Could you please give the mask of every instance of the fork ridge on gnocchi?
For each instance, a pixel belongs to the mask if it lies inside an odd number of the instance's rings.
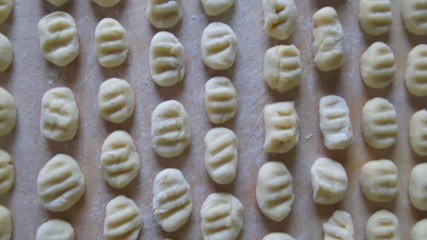
[[[181,0],[147,0],[146,15],[147,19],[153,26],[157,28],[162,29],[170,28],[174,26],[181,20],[183,13],[181,4]]]
[[[12,238],[13,224],[12,220],[12,216],[9,210],[5,207],[1,205],[0,206],[0,227],[1,225],[0,232],[0,239],[9,240]]]
[[[108,7],[112,7],[119,3],[121,1],[119,0],[90,0],[93,2],[97,4],[102,7],[106,8]]]
[[[366,240],[378,240],[385,239],[397,240],[401,240],[400,231],[400,226],[399,221],[396,216],[392,213],[386,210],[379,210],[370,216],[366,224]]]
[[[202,5],[204,10],[207,15],[212,16],[216,16],[221,14],[225,12],[229,9],[235,4],[236,0],[201,0]]]
[[[214,77],[206,82],[205,87],[205,105],[208,115],[210,121],[215,124],[223,123],[231,119],[235,116],[237,109],[238,104],[237,103],[236,91],[233,84],[228,78],[224,77]]]
[[[413,114],[410,121],[409,131],[410,145],[413,151],[417,153],[418,155],[423,156],[427,156],[427,110],[423,109],[422,109]]]
[[[391,201],[395,199],[398,193],[398,182],[397,167],[392,161],[384,159],[379,160],[371,161],[363,165],[361,172],[359,180],[360,186],[365,197],[370,200],[376,202],[384,202]]]
[[[14,183],[15,173],[14,167],[12,164],[12,159],[10,155],[7,152],[0,149],[0,194],[3,194],[7,192],[12,188]]]
[[[326,223],[323,224],[324,238],[324,240],[353,240],[354,238],[354,228],[352,219],[350,214],[344,211],[338,210],[333,213],[333,214]]]
[[[296,29],[297,25],[297,9],[294,0],[263,0],[264,22],[264,30],[267,34],[276,39],[281,40],[285,40],[289,38],[293,33]]]
[[[73,227],[67,222],[63,220],[59,219],[50,219],[52,220],[45,221],[38,229],[36,235],[36,240],[46,240],[53,239],[70,240],[74,240],[75,238],[75,233]]]
[[[103,18],[96,27],[95,34],[96,55],[99,63],[102,67],[110,68],[119,66],[125,62],[128,54],[128,50],[127,35],[125,30],[120,23],[116,20],[112,18]]]
[[[419,44],[412,49],[408,54],[406,68],[404,77],[406,86],[410,93],[416,96],[427,96],[427,44]]]
[[[0,33],[0,72],[3,72],[7,70],[10,66],[13,60],[13,56],[12,45],[9,39],[4,35]]]
[[[427,170],[427,163],[422,163],[418,164],[412,169],[409,182],[409,194],[410,200],[413,206],[417,209],[423,211],[427,211],[427,191],[426,193],[427,185],[427,180],[425,176],[425,174]]]
[[[382,42],[375,42],[362,54],[361,59],[360,67],[361,75],[363,80],[366,85],[372,88],[384,88],[390,85],[394,81],[395,77],[396,70],[395,65],[395,58],[392,50],[389,46]]]
[[[16,124],[17,113],[15,100],[13,96],[6,90],[0,87],[0,136],[3,136],[8,134],[12,131]]]
[[[391,10],[391,0],[361,0],[359,10],[359,22],[362,29],[365,33],[376,36],[386,33],[390,31],[393,20]]]
[[[407,30],[412,33],[418,35],[427,35],[427,16],[426,18],[427,10],[427,2],[422,0],[406,0],[402,2],[402,10],[401,8],[403,22]]]

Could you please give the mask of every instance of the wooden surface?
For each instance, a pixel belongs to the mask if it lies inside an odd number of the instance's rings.
[[[427,215],[415,210],[409,202],[407,186],[410,172],[415,164],[426,159],[417,157],[410,149],[408,139],[408,126],[411,114],[426,106],[426,98],[411,97],[404,86],[403,77],[407,54],[411,48],[422,41],[422,37],[414,37],[404,30],[400,15],[399,1],[393,1],[393,31],[386,37],[368,37],[362,33],[357,21],[359,1],[296,0],[298,11],[298,29],[289,40],[280,42],[270,39],[263,31],[262,0],[239,0],[231,10],[219,17],[211,18],[204,14],[199,0],[183,0],[184,20],[172,31],[184,45],[187,57],[186,76],[184,82],[170,88],[157,87],[151,80],[148,67],[148,53],[150,41],[156,30],[150,26],[144,16],[145,0],[124,0],[112,9],[103,9],[85,0],[75,0],[60,9],[74,16],[79,31],[80,51],[79,58],[66,68],[59,68],[45,61],[40,53],[36,24],[41,17],[57,9],[43,0],[16,0],[11,18],[0,26],[0,31],[11,39],[15,58],[12,67],[5,73],[0,73],[0,85],[12,93],[16,100],[18,111],[17,126],[11,134],[0,138],[0,148],[11,153],[16,171],[16,182],[12,192],[0,197],[0,204],[10,207],[14,220],[14,240],[34,239],[38,226],[47,219],[57,217],[67,220],[74,226],[77,240],[101,239],[106,203],[120,193],[129,196],[141,207],[144,225],[140,239],[155,240],[167,237],[186,240],[201,239],[199,208],[209,193],[219,191],[231,192],[243,202],[246,216],[240,240],[260,239],[270,231],[283,231],[292,234],[296,239],[307,240],[323,239],[322,225],[336,209],[351,212],[355,227],[355,239],[363,239],[367,217],[376,210],[384,208],[394,212],[400,218],[402,238],[409,239],[409,232],[415,221]],[[218,186],[211,181],[204,169],[203,160],[204,150],[203,137],[211,127],[204,108],[204,84],[211,76],[224,75],[232,79],[238,94],[238,110],[236,118],[224,125],[234,130],[239,140],[239,165],[237,179],[228,186]],[[86,180],[86,191],[81,200],[69,211],[56,214],[48,212],[37,202],[36,181],[39,170],[56,152],[72,155],[80,164]],[[188,223],[176,233],[164,233],[154,222],[152,211],[152,183],[156,174],[167,166],[181,169],[191,186],[194,200],[193,213]],[[150,115],[159,102],[175,98],[184,104],[191,119],[192,138],[191,145],[180,157],[169,159],[158,158],[150,148]],[[281,223],[276,223],[264,217],[256,206],[255,195],[256,176],[260,165],[269,160],[283,161],[294,175],[295,200],[291,215]],[[126,129],[134,138],[143,163],[138,179],[122,190],[111,189],[103,179],[98,163],[103,141],[115,129]],[[43,93],[49,89],[58,86],[69,86],[76,95],[80,113],[80,124],[78,134],[74,140],[64,143],[57,143],[46,140],[39,130],[40,104]],[[345,62],[339,71],[323,73],[314,70],[312,53],[311,16],[317,9],[328,5],[335,6],[345,33]],[[287,154],[266,155],[262,148],[264,137],[262,108],[268,103],[294,100],[301,120],[300,140],[296,148]],[[264,53],[272,45],[294,43],[302,51],[303,77],[299,88],[286,94],[280,94],[267,88],[262,79]],[[365,144],[361,131],[361,110],[365,101],[376,96],[384,97],[390,100],[398,110],[399,137],[395,147],[385,150],[374,150]],[[352,145],[345,151],[327,151],[323,146],[318,124],[318,100],[329,93],[343,96],[349,105],[355,136]],[[324,155],[344,163],[349,179],[348,192],[343,202],[330,206],[319,206],[312,202],[309,170],[313,162]],[[201,61],[200,42],[202,31],[211,21],[223,21],[233,28],[238,38],[238,56],[234,67],[228,71],[211,71]],[[384,204],[369,203],[362,195],[358,181],[359,171],[366,161],[387,158],[397,163],[399,178],[399,195],[395,202]],[[94,33],[97,24],[103,17],[114,17],[127,29],[130,46],[128,60],[122,68],[102,69],[95,60]],[[382,90],[370,90],[362,84],[359,71],[359,57],[369,44],[378,40],[384,41],[391,45],[396,57],[397,77],[392,86]],[[136,107],[133,117],[124,123],[117,125],[107,123],[98,115],[97,94],[101,82],[112,77],[118,77],[128,80],[135,91]]]

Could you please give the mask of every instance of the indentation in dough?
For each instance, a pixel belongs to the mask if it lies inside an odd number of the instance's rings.
[[[376,36],[389,32],[391,28],[392,23],[391,2],[390,0],[361,0],[359,10],[359,22],[361,27],[365,33]]]
[[[395,68],[395,59],[392,50],[389,46],[384,43],[380,42],[375,42],[362,54],[360,64],[360,69],[362,78],[365,84],[370,87],[375,88],[384,88],[392,84],[395,78],[396,69]]]
[[[119,3],[121,1],[119,0],[90,0],[93,2],[97,4],[102,7],[106,8],[108,7],[112,7]]]
[[[399,222],[395,215],[389,211],[383,210],[379,210],[370,216],[366,224],[366,240],[381,240],[385,239],[392,240],[401,240]]]
[[[224,77],[212,77],[205,85],[205,105],[208,115],[210,121],[216,124],[223,123],[231,119],[235,116],[237,108],[237,102],[236,91],[232,83],[228,78]]]
[[[264,31],[270,36],[279,40],[285,40],[289,38],[293,33],[296,29],[297,23],[297,9],[294,0],[263,0],[264,20]]]
[[[427,211],[427,179],[425,175],[426,175],[427,169],[427,163],[422,163],[417,165],[413,168],[413,169],[411,173],[409,184],[409,194],[412,205],[417,209],[423,211]]]
[[[125,62],[128,54],[128,47],[126,31],[118,21],[114,19],[110,18],[103,18],[99,23],[96,28],[95,33],[95,37],[96,53],[97,59],[100,65],[107,68],[119,66]]]
[[[115,78],[111,78],[102,83],[99,90],[98,97],[98,104],[101,116],[106,120],[115,123],[121,123],[128,119],[132,115],[134,111],[135,101],[134,94],[132,89],[128,82],[122,79]]]
[[[395,199],[398,193],[397,169],[395,164],[391,161],[382,159],[378,160],[369,162],[364,165],[361,171],[360,180],[360,185],[363,193],[366,198],[372,201],[377,202],[386,202]]]
[[[0,33],[0,71],[3,72],[7,70],[11,64],[13,60],[13,56],[12,45],[9,39],[4,35]]]
[[[405,73],[405,83],[407,88],[413,95],[418,96],[427,96],[427,44],[419,44],[410,51],[408,55]]]
[[[72,226],[67,222],[63,220],[59,219],[52,219],[43,223],[38,229],[36,235],[36,240],[74,240],[75,238],[74,230]]]
[[[225,12],[229,9],[234,5],[236,0],[201,0],[202,5],[204,10],[207,15],[212,16],[216,16],[221,14]]]
[[[5,207],[1,205],[0,206],[0,239],[5,240],[10,240],[12,237],[12,217],[10,211]]]
[[[2,150],[0,150],[0,194],[3,194],[9,191],[12,187],[14,183],[15,174],[14,167],[12,164],[12,159],[10,155],[6,152]]]
[[[402,2],[402,16],[406,29],[410,32],[417,35],[427,35],[427,2],[422,0],[406,0]]]
[[[410,144],[414,152],[421,156],[427,156],[427,111],[424,109],[413,114],[412,118],[411,116],[409,131]]]
[[[354,238],[354,228],[351,216],[350,214],[344,211],[336,210],[326,223],[323,224],[324,238],[324,240],[353,240]]]
[[[413,227],[411,231],[411,240],[420,240],[427,239],[427,219],[423,219],[419,221],[418,221]]]
[[[4,89],[0,87],[0,136],[2,136],[6,135],[10,133],[14,127],[16,123],[16,108],[15,101],[13,97],[9,92]]]
[[[157,28],[162,29],[170,28],[176,25],[181,19],[183,14],[181,4],[181,0],[147,0],[146,16],[148,20],[153,26]]]

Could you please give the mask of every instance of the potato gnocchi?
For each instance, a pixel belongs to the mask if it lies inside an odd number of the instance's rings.
[[[266,51],[264,61],[264,80],[270,88],[278,91],[284,93],[298,86],[302,77],[302,65],[300,55],[300,51],[293,45],[280,45],[271,48]]]
[[[157,155],[169,158],[178,156],[183,152],[190,143],[191,132],[190,127],[189,117],[181,103],[174,100],[170,100],[160,103],[154,110],[151,117],[151,141],[153,149]]]
[[[63,5],[64,5],[70,1],[68,0],[47,0],[48,2],[55,6],[59,7]]]
[[[201,225],[203,237],[204,240],[233,240],[237,239],[242,229],[244,216],[244,209],[242,203],[237,198],[230,194],[226,193],[211,193],[206,199],[202,205],[200,212],[201,218]]]
[[[110,122],[117,123],[121,123],[128,119],[132,115],[134,111],[135,105],[135,99],[133,91],[131,87],[128,82],[122,79],[115,78],[111,78],[102,83],[99,90],[98,97],[98,105],[100,113],[103,119]]]
[[[256,189],[256,196],[257,204],[263,214],[274,221],[279,222],[285,219],[290,213],[294,199],[293,188],[293,178],[289,171],[283,163],[279,162],[268,162],[263,164],[258,173]]]
[[[427,111],[424,109],[413,114],[410,121],[409,133],[410,143],[412,150],[421,156],[427,156]]]
[[[353,131],[348,108],[346,101],[342,98],[338,96],[333,95],[329,95],[321,98],[319,102],[319,110],[320,128],[322,133],[324,145],[329,149],[334,150],[347,148],[351,142],[353,138]]]
[[[85,185],[84,177],[77,162],[69,156],[64,154],[57,154],[47,162],[45,166],[40,170],[37,181],[37,189],[39,201],[44,208],[54,212],[61,212],[70,208],[75,205],[84,193]]]
[[[48,90],[43,96],[42,101],[40,124],[41,131],[45,137],[51,140],[63,142],[64,141],[70,140],[76,135],[78,127],[78,120],[79,116],[77,104],[73,92],[69,88],[63,87],[59,87]]]
[[[336,210],[326,223],[323,224],[324,238],[324,240],[353,240],[354,238],[354,228],[351,216],[350,214],[344,211]]]
[[[427,44],[419,44],[410,51],[408,55],[407,60],[406,68],[404,77],[406,86],[410,93],[416,96],[427,96]]]
[[[314,163],[311,168],[311,183],[313,191],[313,199],[315,203],[322,204],[333,204],[338,202],[344,199],[347,189],[348,180],[346,172],[343,166],[339,163],[328,158],[318,158]]]
[[[293,237],[287,234],[283,233],[275,232],[276,233],[271,233],[265,236],[262,240],[296,240]]]
[[[11,64],[13,60],[13,55],[12,46],[10,40],[4,35],[0,33],[0,71],[3,72],[7,70]],[[1,9],[1,4],[0,7]]]
[[[361,75],[363,80],[366,85],[372,88],[384,88],[392,84],[395,78],[396,71],[395,64],[395,58],[392,50],[389,46],[384,43],[380,42],[375,42],[362,54],[360,63],[360,67]]]
[[[109,202],[106,207],[106,216],[104,222],[104,231],[103,235],[105,240],[134,240],[138,239],[142,226],[142,218],[140,210],[133,200],[122,195],[120,195]]]
[[[140,169],[140,158],[138,153],[137,153],[135,144],[131,136],[127,132],[119,130],[112,133],[106,138],[102,146],[102,151],[100,161],[101,167],[103,172],[103,176],[110,186],[117,188],[122,188],[128,185],[132,181],[133,181],[138,174]]]
[[[361,0],[359,10],[359,22],[362,29],[365,33],[376,36],[389,32],[391,28],[392,23],[391,2],[390,0]]]
[[[364,137],[366,142],[371,146],[377,149],[384,149],[390,147],[395,144],[398,132],[398,129],[396,117],[396,112],[394,107],[388,100],[381,98],[377,97],[366,102],[363,108],[362,113],[362,128]]]
[[[337,69],[341,66],[343,58],[344,33],[336,12],[334,8],[330,7],[324,7],[316,12],[313,16],[313,36],[314,40],[313,44],[314,54],[314,62],[317,68],[322,71],[329,71]]]
[[[181,5],[181,0],[147,0],[146,16],[148,20],[153,26],[157,28],[162,29],[170,28],[174,26],[182,19],[183,13]]]
[[[78,34],[75,22],[73,17],[67,13],[59,11],[47,15],[40,20],[38,24],[38,33],[40,41],[40,45],[41,51],[45,59],[54,64],[61,67],[67,66],[69,64],[78,56],[79,50]]]
[[[236,58],[237,52],[237,38],[233,30],[226,24],[219,22],[213,22],[208,25],[204,30],[202,36],[201,45],[202,59],[204,63],[209,67],[215,70],[225,70],[231,67],[234,63]]]
[[[265,139],[264,144],[264,150],[269,153],[283,153],[287,152],[293,148],[297,144],[299,137],[299,118],[294,106],[294,102],[278,102],[272,104],[266,105],[264,108]]]
[[[225,12],[229,9],[234,5],[236,0],[201,0],[202,5],[204,10],[207,15],[212,16],[216,16],[221,14]]]
[[[9,17],[13,9],[14,0],[0,0],[0,24],[5,22]]]
[[[153,208],[155,221],[161,226],[164,231],[169,232],[174,232],[183,226],[188,220],[192,212],[193,204],[190,186],[182,174],[178,169],[168,168],[158,173],[153,184]]]
[[[236,91],[232,83],[228,78],[224,77],[214,77],[205,83],[205,105],[208,115],[209,120],[214,124],[218,124],[223,123],[231,119],[235,116],[237,109],[237,102]]]
[[[296,29],[297,25],[297,18],[298,12],[294,0],[263,0],[264,22],[264,30],[267,34],[276,39],[281,40],[285,40],[289,38],[293,33]]]
[[[16,106],[15,101],[13,97],[9,92],[4,89],[0,87],[0,136],[2,136],[6,135],[10,133],[14,127],[16,123]]]
[[[419,221],[418,221],[413,227],[411,231],[411,240],[420,240],[427,239],[427,219],[423,219]]]
[[[366,198],[372,201],[377,202],[385,202],[394,200],[397,196],[398,192],[398,182],[397,167],[392,161],[384,159],[372,161],[365,164],[362,168],[359,181],[363,193]]]
[[[417,209],[423,211],[427,211],[427,178],[425,177],[427,170],[427,163],[423,163],[416,165],[413,169],[410,176],[409,187],[409,194],[412,205]]]
[[[5,207],[1,205],[0,206],[0,239],[3,240],[10,240],[12,237],[12,217],[10,211]]]
[[[9,191],[12,187],[14,183],[15,173],[14,167],[12,164],[12,159],[11,157],[6,151],[0,150],[0,194],[3,194]]]
[[[113,7],[114,6],[120,2],[120,0],[90,0],[100,6],[105,8],[109,7]]]
[[[184,49],[182,45],[176,37],[171,33],[162,31],[157,33],[152,39],[151,42],[149,56],[149,61],[150,71],[153,81],[160,86],[171,86],[176,84],[184,79],[185,71],[185,54]]]
[[[427,35],[427,16],[426,18],[427,10],[427,2],[423,0],[406,0],[402,2],[402,7],[401,11],[404,24],[407,30],[412,33],[418,35]]]
[[[366,240],[380,240],[384,239],[393,240],[401,240],[400,231],[399,221],[394,214],[388,211],[384,210],[379,210],[370,216],[366,224]]]
[[[117,20],[110,18],[103,18],[99,23],[96,28],[95,32],[95,36],[96,56],[98,61],[101,66],[107,68],[116,67],[122,65],[126,61],[128,53],[127,35],[125,30],[122,26]]]
[[[205,149],[204,162],[205,168],[208,173],[210,177],[215,183],[222,184],[229,184],[235,179],[237,170],[238,162],[238,141],[236,136],[233,131],[226,128],[214,128],[209,130],[204,139],[205,145]]]
[[[43,223],[38,229],[36,235],[36,240],[52,240],[56,239],[65,240],[73,240],[75,239],[75,235],[73,227],[67,222],[63,220],[59,219],[52,219]]]

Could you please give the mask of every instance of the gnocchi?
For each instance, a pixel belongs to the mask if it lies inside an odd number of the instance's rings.
[[[119,130],[112,133],[106,138],[102,146],[102,151],[100,161],[101,167],[103,172],[103,176],[110,186],[117,188],[122,188],[126,186],[135,179],[139,172],[140,168],[140,158],[138,153],[137,153],[135,144],[131,136],[127,132]]]
[[[338,96],[333,95],[329,95],[321,98],[319,103],[319,107],[320,127],[323,138],[324,144],[327,148],[332,150],[343,149],[347,148],[351,142],[353,138],[353,131],[348,108],[346,101],[342,98]]]
[[[201,225],[203,237],[204,240],[233,240],[237,239],[242,229],[244,216],[244,209],[242,203],[237,198],[230,194],[226,193],[211,193],[206,199],[202,205],[200,212],[201,218]]]
[[[393,162],[389,160],[382,159],[380,160],[372,161],[365,164],[362,168],[360,176],[360,185],[363,193],[366,198],[372,201],[377,202],[384,202],[391,201],[397,197],[398,191],[398,182],[397,167]]]
[[[269,153],[283,153],[287,152],[293,148],[297,144],[299,137],[299,118],[294,106],[294,102],[278,102],[272,104],[266,105],[264,108],[265,139],[264,144],[264,150]]]
[[[300,55],[300,51],[293,45],[281,45],[270,48],[266,51],[264,59],[264,80],[270,88],[278,91],[284,93],[298,86],[302,77],[302,65]]]
[[[205,168],[208,173],[210,177],[215,183],[222,184],[229,184],[235,179],[237,170],[238,160],[238,143],[237,138],[233,131],[226,128],[212,128],[206,135],[204,139],[205,145],[205,149],[204,162]]]
[[[153,208],[155,221],[161,226],[164,231],[173,232],[177,230],[187,222],[191,214],[193,206],[192,195],[191,196],[190,186],[180,171],[172,168],[167,168],[158,173],[153,184]]]
[[[98,61],[101,66],[107,68],[116,67],[122,65],[126,61],[128,53],[127,35],[125,30],[122,26],[117,20],[110,18],[103,18],[96,27],[95,34],[96,56]]]
[[[120,2],[120,0],[90,0],[100,6],[105,8],[109,7],[113,7],[114,6]]]
[[[370,216],[366,224],[366,240],[378,240],[385,239],[386,235],[386,239],[395,240],[401,240],[400,231],[399,221],[394,214],[388,211],[384,210],[379,210]]]
[[[49,240],[54,239],[69,240],[73,240],[75,239],[75,235],[73,227],[67,222],[63,220],[59,219],[54,219],[44,222],[38,229],[36,235],[36,240]]]
[[[16,106],[15,101],[13,97],[9,92],[4,89],[0,87],[0,136],[2,136],[6,135],[10,133],[14,127],[16,123]]]
[[[69,156],[64,154],[58,154],[51,158],[40,171],[37,180],[37,189],[39,201],[46,209],[55,212],[61,212],[70,208],[75,205],[84,193],[85,183],[84,177],[77,162]]]
[[[343,58],[344,33],[336,12],[334,8],[330,7],[324,7],[316,12],[313,16],[313,36],[314,40],[313,44],[314,54],[314,62],[317,68],[322,71],[331,71],[337,69],[341,66]]]
[[[283,163],[279,162],[268,162],[263,164],[258,173],[256,188],[256,196],[257,204],[263,214],[273,220],[279,222],[285,219],[290,213],[294,199],[293,188],[293,178],[289,171]]]
[[[0,206],[0,239],[5,240],[10,240],[12,237],[12,217],[10,211],[5,207],[1,205]]]
[[[328,158],[318,158],[314,163],[311,168],[311,181],[313,192],[313,199],[315,203],[322,204],[333,204],[338,202],[344,199],[347,190],[348,180],[346,172],[343,166],[339,163]]]
[[[171,86],[176,84],[184,79],[185,71],[185,54],[184,49],[182,45],[176,37],[171,33],[162,31],[157,33],[152,39],[151,42],[149,54],[149,63],[150,71],[153,81],[160,86]]]
[[[40,45],[41,51],[45,59],[54,64],[61,67],[67,66],[69,64],[78,56],[79,50],[78,34],[75,22],[73,17],[67,13],[59,11],[47,15],[40,20],[38,24],[38,33],[40,41]]]
[[[4,35],[0,33],[0,71],[3,72],[7,70],[11,64],[13,60],[13,55],[12,46],[10,40]],[[1,9],[1,4],[0,7]]]
[[[68,2],[70,1],[68,0],[47,0],[48,2],[55,6],[59,7],[67,3]]]
[[[51,140],[63,142],[64,141],[70,140],[76,135],[78,127],[78,119],[79,117],[77,104],[73,92],[69,88],[63,87],[59,87],[48,90],[44,95],[43,94],[41,111],[40,124],[41,131],[45,137]]]
[[[421,156],[427,156],[427,111],[424,109],[413,114],[410,121],[409,134],[411,148],[412,148],[414,152]]]
[[[391,2],[390,0],[361,0],[359,10],[359,22],[362,29],[365,33],[376,36],[389,32],[391,28],[392,23]]]
[[[14,167],[12,164],[12,159],[11,157],[6,151],[0,150],[0,194],[3,194],[9,191],[12,187],[14,183],[15,174]]]
[[[420,240],[427,239],[427,219],[423,219],[423,220],[418,221],[413,227],[410,234],[411,238],[411,240]]]
[[[121,195],[116,197],[109,202],[106,207],[106,216],[104,222],[104,231],[103,235],[105,240],[137,240],[141,230],[142,226],[142,218],[140,210],[133,200]]]
[[[293,33],[296,29],[297,25],[297,18],[298,14],[296,6],[294,0],[263,0],[264,22],[264,30],[267,34],[276,39],[281,40],[285,40],[289,38]]]
[[[267,235],[262,239],[264,240],[296,240],[293,237],[287,234],[283,233],[275,232],[276,233],[271,233]]]
[[[363,108],[362,113],[362,128],[364,137],[366,142],[371,146],[377,149],[384,149],[390,147],[395,144],[398,132],[398,129],[396,117],[396,112],[394,106],[390,102],[385,99],[377,97],[366,102]]]
[[[410,93],[416,96],[427,96],[427,44],[419,44],[410,51],[408,55],[407,60],[406,68],[404,77],[405,79],[405,84]]]
[[[0,0],[0,23],[4,23],[9,17],[13,9],[14,0]]]
[[[417,209],[423,211],[427,211],[427,180],[425,176],[425,175],[427,171],[427,163],[422,163],[417,165],[413,168],[413,169],[410,176],[409,185],[409,194],[412,205]]]
[[[208,25],[204,30],[202,36],[201,45],[202,59],[205,65],[215,70],[225,70],[230,68],[234,63],[236,58],[237,52],[237,38],[233,30],[226,24],[219,22],[213,22]]]
[[[351,216],[350,214],[344,211],[336,210],[326,223],[323,224],[324,238],[324,240],[353,240],[354,238],[354,228]]]
[[[153,26],[157,28],[162,29],[170,28],[174,26],[182,19],[183,13],[181,5],[181,0],[147,0],[146,16],[148,20]]]
[[[134,111],[135,105],[135,100],[134,93],[129,83],[122,79],[112,78],[107,80],[100,85],[98,96],[98,103],[100,114],[104,120],[115,123],[121,123],[128,119],[132,115]]]
[[[154,110],[151,117],[151,141],[153,149],[157,155],[169,158],[178,156],[183,152],[190,143],[191,132],[190,128],[189,117],[181,103],[174,100],[170,100],[160,103]]]
[[[384,43],[380,42],[375,42],[362,54],[360,63],[360,67],[361,75],[363,80],[366,85],[372,88],[384,88],[392,84],[395,78],[396,71],[395,64],[395,58],[391,48]]]
[[[422,0],[406,0],[402,2],[402,9],[401,11],[404,24],[407,30],[412,33],[418,35],[427,35],[427,20],[426,16],[427,12],[427,2]]]
[[[207,15],[212,16],[216,16],[221,14],[225,12],[229,9],[234,5],[236,0],[201,0],[202,5],[204,10]]]
[[[237,102],[236,91],[232,83],[228,78],[224,77],[214,77],[205,83],[205,105],[208,115],[209,120],[214,124],[218,124],[223,123],[231,119],[235,116],[237,109]]]

